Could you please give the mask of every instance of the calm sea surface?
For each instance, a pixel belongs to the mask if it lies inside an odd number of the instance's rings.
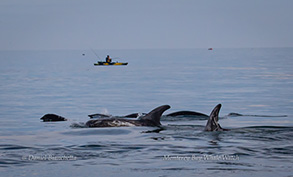
[[[144,50],[94,50],[102,61],[108,53],[115,61],[128,62],[128,66],[94,66],[93,63],[100,59],[90,50],[70,51],[0,51],[0,176],[93,176],[207,176],[246,176],[250,175],[267,177],[272,176],[293,176],[293,48],[265,48],[261,49],[215,49],[211,51],[204,49]],[[182,110],[196,111],[208,114],[218,103],[222,103],[219,122],[223,128],[233,129],[226,132],[203,132],[206,119],[194,117],[186,117],[168,118],[163,116],[161,122],[166,130],[160,131],[153,127],[80,128],[71,125],[89,120],[88,114],[99,113],[115,115],[124,115],[136,112],[148,112],[160,105],[168,104],[172,107],[165,114]],[[54,113],[66,117],[70,121],[50,123],[41,122],[40,118],[47,113]],[[225,116],[232,112],[242,114],[245,116]]]

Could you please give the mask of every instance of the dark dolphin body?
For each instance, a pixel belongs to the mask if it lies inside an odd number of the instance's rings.
[[[141,115],[143,116],[147,114],[148,113],[141,113],[143,114],[135,113],[130,114],[123,116],[114,116],[102,114],[96,113],[97,114],[92,114],[88,115],[88,117],[93,118],[110,118],[114,117],[119,118],[137,118]]]
[[[96,114],[87,115],[91,118],[106,118],[107,117],[108,118],[112,116],[108,115],[96,113]]]
[[[86,126],[91,127],[113,127],[132,126],[159,126],[161,125],[160,121],[161,115],[162,117],[163,112],[170,108],[170,106],[168,105],[165,105],[158,107],[153,110],[144,116],[140,118],[137,120],[132,120],[120,118],[99,119],[93,120],[89,120],[87,123],[86,121]]]
[[[44,115],[42,118],[39,118],[45,122],[50,122],[63,121],[67,121],[67,119],[61,116],[54,114],[48,114]]]
[[[168,116],[173,116],[171,117],[180,116],[195,116],[206,117],[210,117],[207,115],[202,113],[191,111],[179,111],[177,112],[172,113],[165,115]]]
[[[218,122],[219,118],[219,112],[221,108],[221,104],[218,104],[213,110],[211,113],[204,130],[207,131],[228,131],[228,129],[223,129]]]

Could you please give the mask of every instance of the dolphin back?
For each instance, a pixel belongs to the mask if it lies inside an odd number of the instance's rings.
[[[41,118],[39,118],[45,122],[52,122],[63,121],[67,121],[67,119],[61,116],[54,114],[47,114],[45,115]]]
[[[168,116],[174,117],[177,116],[193,116],[206,117],[210,117],[207,115],[199,112],[189,111],[177,111],[179,112],[175,112],[165,115]]]
[[[221,110],[221,104],[218,104],[213,110],[211,113],[209,118],[205,127],[205,131],[223,131],[223,130],[219,124],[218,121],[219,117],[218,119],[220,108]]]
[[[158,107],[149,112],[148,114],[143,117],[140,118],[141,121],[150,121],[154,123],[154,125],[158,126],[161,125],[160,120],[160,119],[162,115],[166,110],[170,108],[170,106],[168,105],[164,105],[159,107]]]
[[[108,115],[96,113],[96,114],[87,115],[89,116],[87,117],[94,118],[106,118],[107,117],[108,118],[112,116]]]

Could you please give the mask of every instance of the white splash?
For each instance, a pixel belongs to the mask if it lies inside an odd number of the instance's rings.
[[[107,109],[108,108],[102,108],[101,113],[102,114],[111,116],[111,115]]]

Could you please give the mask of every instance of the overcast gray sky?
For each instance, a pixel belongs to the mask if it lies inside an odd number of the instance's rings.
[[[156,48],[196,48],[219,47],[223,48],[236,47],[293,47],[293,0],[0,0],[0,50],[25,50],[78,49],[133,49]]]

